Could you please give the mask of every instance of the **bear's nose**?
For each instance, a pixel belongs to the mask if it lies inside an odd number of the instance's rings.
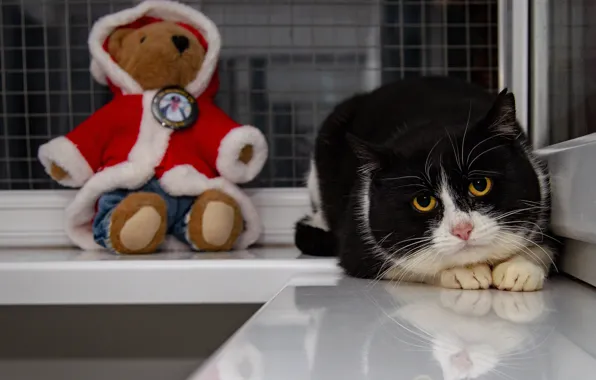
[[[172,41],[173,43],[176,47],[179,52],[182,53],[189,47],[189,40],[187,37],[179,35],[174,35],[176,36],[172,36]]]

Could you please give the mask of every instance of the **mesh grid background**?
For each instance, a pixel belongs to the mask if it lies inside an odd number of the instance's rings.
[[[596,22],[596,2],[588,0],[559,0],[555,2],[549,2],[550,25],[549,46],[549,120],[550,143],[557,143],[596,132],[596,95]]]
[[[221,85],[218,102],[237,121],[254,124],[265,133],[270,145],[270,158],[261,174],[249,187],[302,187],[309,160],[310,148],[319,124],[336,103],[357,91],[369,90],[398,78],[433,74],[456,76],[478,83],[491,90],[497,86],[497,0],[384,0],[205,0],[186,2],[198,7],[219,26],[224,45],[220,63]],[[86,41],[90,27],[101,16],[133,5],[136,1],[110,0],[2,0],[0,6],[0,88],[0,189],[45,189],[59,187],[47,177],[36,158],[38,147],[50,138],[65,134],[112,97],[107,89],[93,81],[88,69],[90,61]]]

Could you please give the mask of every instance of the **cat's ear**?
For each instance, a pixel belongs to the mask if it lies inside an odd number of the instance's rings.
[[[516,108],[514,95],[507,90],[509,89],[505,89],[499,93],[492,107],[487,114],[485,118],[485,122],[490,130],[499,133],[506,135],[517,135],[520,133],[520,129],[516,119]]]
[[[351,133],[346,133],[346,139],[352,150],[359,160],[361,165],[366,167],[371,170],[375,170],[380,168],[384,160],[385,153],[384,152],[384,148],[375,144],[363,140]]]

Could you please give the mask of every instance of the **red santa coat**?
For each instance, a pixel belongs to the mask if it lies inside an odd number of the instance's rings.
[[[250,181],[259,173],[267,157],[267,144],[261,132],[254,127],[237,123],[231,119],[212,102],[219,84],[216,69],[220,48],[220,36],[215,25],[199,11],[176,2],[146,1],[137,6],[99,19],[90,32],[89,44],[92,57],[91,72],[100,83],[109,84],[115,94],[114,99],[65,136],[54,139],[39,148],[39,158],[48,173],[53,162],[69,172],[69,177],[61,181],[64,186],[82,187],[66,211],[66,230],[73,242],[84,249],[100,249],[93,239],[90,225],[95,213],[96,200],[104,193],[118,188],[137,189],[155,176],[166,192],[175,196],[189,195],[196,196],[208,189],[220,189],[238,201],[245,223],[245,230],[236,243],[235,248],[243,249],[257,240],[261,232],[261,221],[250,199],[234,184]],[[144,91],[137,82],[112,59],[105,49],[110,33],[121,26],[133,27],[157,20],[175,21],[192,31],[206,48],[204,63],[196,77],[185,89],[196,98],[200,113],[197,122],[191,127],[176,131],[162,126],[154,117],[151,110],[151,103],[158,90]],[[248,144],[253,146],[253,158],[247,165],[238,160],[239,152]]]

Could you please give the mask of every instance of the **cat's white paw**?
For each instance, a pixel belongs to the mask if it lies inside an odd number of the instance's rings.
[[[492,283],[491,271],[489,266],[485,264],[481,264],[472,266],[452,268],[443,271],[440,275],[440,286],[447,288],[456,289],[474,290],[481,289],[488,289]]]
[[[522,293],[502,292],[495,292],[493,299],[492,308],[499,317],[506,320],[518,323],[525,323],[533,321],[540,317],[546,310],[546,302],[544,298],[544,292],[526,292]]]
[[[483,316],[490,312],[492,305],[492,292],[485,292],[483,291],[473,292],[451,289],[441,290],[441,302],[442,306],[453,311],[458,314],[462,315],[479,316]]]
[[[500,290],[519,291],[534,291],[542,289],[546,275],[545,270],[541,267],[534,263],[529,261],[523,257],[519,256],[500,264],[495,267],[492,273],[493,284]]]

